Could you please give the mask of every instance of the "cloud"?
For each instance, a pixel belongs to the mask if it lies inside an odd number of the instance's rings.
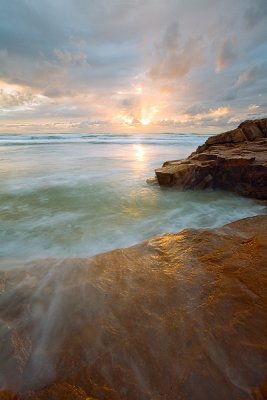
[[[230,108],[225,106],[221,106],[217,108],[202,109],[201,111],[200,111],[193,114],[187,113],[185,113],[184,118],[198,122],[200,121],[203,122],[212,121],[217,122],[221,121],[222,117],[224,120],[227,115],[227,119],[228,117],[231,112]]]
[[[263,79],[267,80],[267,62],[266,64],[256,65],[242,72],[239,76],[236,82],[236,86],[240,87],[245,86],[251,85],[254,83],[259,80],[263,80]]]
[[[55,49],[54,52],[56,58],[60,63],[61,64],[65,66],[74,66],[89,65],[88,63],[86,54],[85,54],[81,52],[72,53],[66,50]]]
[[[229,125],[234,122],[229,122],[232,116],[232,110],[228,107],[223,107],[202,109],[197,111],[197,105],[195,108],[196,112],[194,114],[193,109],[187,110],[179,115],[176,119],[171,118],[169,119],[160,120],[156,123],[163,127],[174,128],[196,127],[195,128],[207,127],[207,122],[209,127],[218,127],[222,128]]]
[[[248,109],[249,111],[253,111],[253,112],[258,110],[260,107],[261,106],[254,104],[250,104],[252,105],[249,105]]]
[[[266,0],[252,0],[250,6],[246,11],[244,16],[246,24],[249,29],[253,29],[254,28],[258,25],[262,23],[263,23],[267,24],[267,4]]]
[[[220,51],[216,59],[216,72],[220,72],[221,70],[230,66],[235,62],[238,56],[238,54],[236,50],[232,40],[228,39],[223,42],[223,43],[220,49]]]
[[[267,104],[266,68],[267,62],[266,15],[267,0],[226,0],[222,2],[211,0],[108,0],[46,0],[4,0],[0,6],[0,93],[2,126],[16,122],[27,132],[26,122],[38,127],[39,131],[50,129],[60,130],[66,122],[65,130],[74,131],[91,129],[87,121],[109,121],[109,124],[90,125],[95,129],[137,130],[142,128],[141,118],[145,124],[148,120],[155,131],[163,130],[163,125],[173,121],[173,128],[194,131],[194,125],[209,129],[224,123],[228,126],[230,120],[266,110],[266,106],[249,111],[250,104]],[[231,113],[219,116],[213,111],[229,107]],[[178,120],[181,115],[184,123]]]
[[[242,103],[246,102],[248,105],[251,104],[251,100],[257,101],[259,95],[267,95],[267,64],[263,63],[264,64],[255,65],[245,70],[239,72],[238,77],[231,83],[231,87],[224,92],[222,96],[219,97],[220,101],[227,102],[232,101],[237,101],[238,99],[242,99]]]
[[[174,22],[168,27],[165,33],[161,44],[160,45],[160,46],[163,51],[167,50],[168,51],[176,51],[179,45],[179,41],[180,35],[179,27],[177,22]]]
[[[0,108],[4,109],[6,108],[15,107],[32,104],[36,99],[33,93],[27,92],[13,91],[11,92],[0,89]]]
[[[177,24],[173,24],[168,27],[161,42],[156,45],[155,52],[155,60],[153,64],[150,68],[148,74],[149,77],[154,80],[160,79],[161,80],[174,80],[182,77],[189,73],[194,68],[200,65],[203,60],[199,38],[189,38],[182,46],[179,30]]]

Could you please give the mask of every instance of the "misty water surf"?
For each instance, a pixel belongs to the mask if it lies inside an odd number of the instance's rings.
[[[1,265],[5,266],[17,259],[21,261],[50,256],[63,257],[85,257],[116,248],[129,246],[159,234],[167,232],[177,232],[187,227],[215,227],[242,218],[263,213],[263,207],[254,201],[223,192],[180,192],[146,184],[146,179],[154,175],[154,169],[161,166],[164,161],[186,157],[200,144],[206,140],[207,136],[184,134],[131,135],[97,134],[71,134],[52,135],[30,134],[28,135],[0,135],[0,249]]]

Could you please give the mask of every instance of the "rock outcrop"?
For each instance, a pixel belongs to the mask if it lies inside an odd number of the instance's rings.
[[[224,400],[267,399],[267,387],[267,216],[259,216],[239,221],[214,230],[185,230],[180,233],[164,235],[127,249],[117,250],[88,259],[40,260],[19,268],[0,272],[0,391],[0,400],[61,400],[65,399],[82,400],[164,400]]]
[[[235,192],[242,195],[259,199],[267,199],[267,119],[261,119],[253,121],[246,121],[240,124],[237,129],[232,130],[210,138],[185,160],[178,160],[165,162],[162,168],[156,169],[156,176],[160,185],[167,186],[174,186],[181,190],[201,190],[209,188],[226,190]]]

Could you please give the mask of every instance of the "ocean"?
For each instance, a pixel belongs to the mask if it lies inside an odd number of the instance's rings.
[[[21,262],[44,257],[87,257],[116,248],[126,247],[167,232],[177,232],[188,227],[199,228],[216,227],[238,219],[263,213],[263,206],[250,199],[242,198],[230,193],[214,191],[204,192],[181,192],[147,184],[146,179],[154,176],[154,169],[161,166],[164,161],[186,157],[208,138],[204,135],[190,134],[30,134],[26,135],[0,135],[0,255],[1,267],[7,267],[17,261]]]

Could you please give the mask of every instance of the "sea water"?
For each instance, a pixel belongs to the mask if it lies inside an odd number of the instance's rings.
[[[156,185],[148,185],[145,179],[154,176],[154,169],[161,166],[164,161],[183,158],[187,156],[206,140],[208,136],[193,134],[127,134],[123,135],[105,134],[31,134],[27,135],[0,135],[0,258],[1,266],[12,264],[16,260],[23,261],[45,257],[85,257],[116,248],[128,246],[166,232],[177,232],[188,227],[202,228],[219,226],[238,219],[263,213],[264,207],[250,199],[239,197],[229,193],[216,191],[200,192],[181,192],[171,189],[163,189]]]

